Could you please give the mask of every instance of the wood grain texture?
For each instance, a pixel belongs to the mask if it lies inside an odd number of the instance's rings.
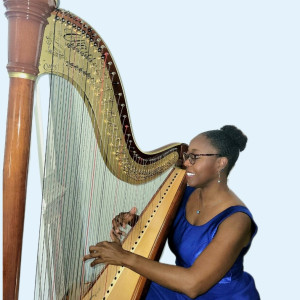
[[[29,156],[32,118],[33,97],[34,87],[34,81],[20,78],[11,78],[10,81],[5,150],[3,173],[3,299],[18,299],[19,280],[23,229]],[[7,0],[3,2],[7,9],[6,15],[9,23],[9,42],[8,51],[9,51],[7,68],[9,72],[19,72],[37,75],[38,69],[38,63],[40,54],[42,33],[47,22],[47,18],[54,6],[54,2],[45,0],[19,1]]]

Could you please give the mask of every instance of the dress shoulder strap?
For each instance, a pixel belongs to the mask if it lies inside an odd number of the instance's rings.
[[[238,205],[239,206],[233,206],[229,207],[223,211],[217,216],[214,229],[213,236],[215,235],[220,224],[226,219],[235,213],[240,212],[242,212],[248,215],[251,220],[252,224],[252,234],[251,241],[256,234],[258,229],[258,228],[253,218],[252,214],[247,207]]]

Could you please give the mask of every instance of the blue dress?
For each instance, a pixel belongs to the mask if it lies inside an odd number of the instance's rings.
[[[205,293],[195,298],[201,300],[259,300],[260,298],[255,286],[252,276],[243,271],[243,258],[249,249],[253,238],[257,231],[257,227],[250,212],[246,207],[240,206],[233,206],[228,208],[214,217],[210,221],[203,225],[198,226],[192,225],[186,220],[185,213],[185,209],[187,201],[194,188],[187,187],[181,204],[169,235],[169,244],[170,248],[176,257],[176,265],[188,268],[193,264],[196,259],[212,240],[216,233],[219,225],[228,217],[237,212],[242,212],[246,214],[251,218],[253,225],[253,231],[250,243],[244,248],[231,268],[221,280]],[[173,291],[161,286],[152,281],[147,295],[146,300],[192,299],[181,293]]]

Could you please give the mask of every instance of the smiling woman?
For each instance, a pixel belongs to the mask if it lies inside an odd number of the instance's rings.
[[[295,38],[299,33],[300,20],[298,16],[300,1],[292,0],[287,2],[266,0],[256,1],[203,1],[191,0],[182,5],[182,1],[120,1],[89,1],[60,0],[60,5],[87,20],[101,34],[110,47],[122,76],[137,141],[141,149],[150,150],[174,141],[189,141],[200,132],[219,127],[225,124],[237,124],[248,136],[249,142],[229,177],[229,185],[246,203],[259,226],[259,231],[244,262],[245,269],[253,275],[262,299],[294,299],[298,292],[298,278],[300,245],[295,238],[299,227],[299,216],[300,204],[298,194],[300,161],[296,159],[294,154],[300,151],[299,126],[299,121],[300,40]],[[20,299],[33,299],[36,261],[41,199],[35,130],[35,120],[33,120],[31,150],[24,231],[20,289]],[[4,14],[6,9],[2,3],[0,7],[1,40],[0,55],[1,84],[0,145],[1,167],[3,162],[8,90],[7,59],[7,19]],[[162,260],[173,265],[174,257],[166,248]],[[42,97],[42,109],[48,107],[47,97]],[[283,278],[277,274],[290,274]],[[172,123],[172,130],[165,124]],[[281,155],[292,151],[292,155]],[[122,207],[119,211],[129,210]]]
[[[123,249],[119,238],[122,234],[121,227],[127,224],[134,225],[137,218],[134,207],[127,213],[121,213],[113,221],[113,229],[111,233],[112,242],[102,242],[90,247],[90,254],[86,255],[84,260],[93,259],[92,266],[102,263],[124,266],[145,277],[152,281],[146,299],[182,299],[249,300],[255,300],[260,299],[253,277],[244,271],[243,264],[244,255],[248,252],[253,238],[257,231],[257,227],[250,212],[245,205],[229,188],[227,184],[227,176],[237,160],[240,152],[244,150],[248,139],[236,126],[228,125],[218,130],[207,131],[195,137],[190,143],[188,152],[184,154],[184,163],[187,173],[187,187],[169,235],[169,245],[176,258],[176,266],[159,263],[129,252]]]

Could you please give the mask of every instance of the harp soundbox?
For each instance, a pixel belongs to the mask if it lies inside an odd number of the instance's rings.
[[[9,61],[7,67],[10,78],[9,99],[3,179],[3,299],[17,299],[20,268],[28,163],[29,159],[34,86],[39,77],[48,74],[50,83],[49,114],[45,161],[38,256],[36,270],[35,299],[140,299],[145,291],[146,279],[123,267],[104,265],[92,268],[82,262],[82,257],[88,250],[88,246],[109,238],[112,218],[121,211],[127,211],[133,206],[137,206],[140,214],[139,220],[129,232],[123,242],[123,248],[152,259],[159,259],[171,223],[185,188],[185,171],[173,166],[186,148],[185,144],[175,143],[150,152],[144,152],[139,149],[134,139],[123,88],[117,68],[107,46],[95,30],[87,23],[71,13],[57,8],[52,0],[4,0],[9,26]]]

